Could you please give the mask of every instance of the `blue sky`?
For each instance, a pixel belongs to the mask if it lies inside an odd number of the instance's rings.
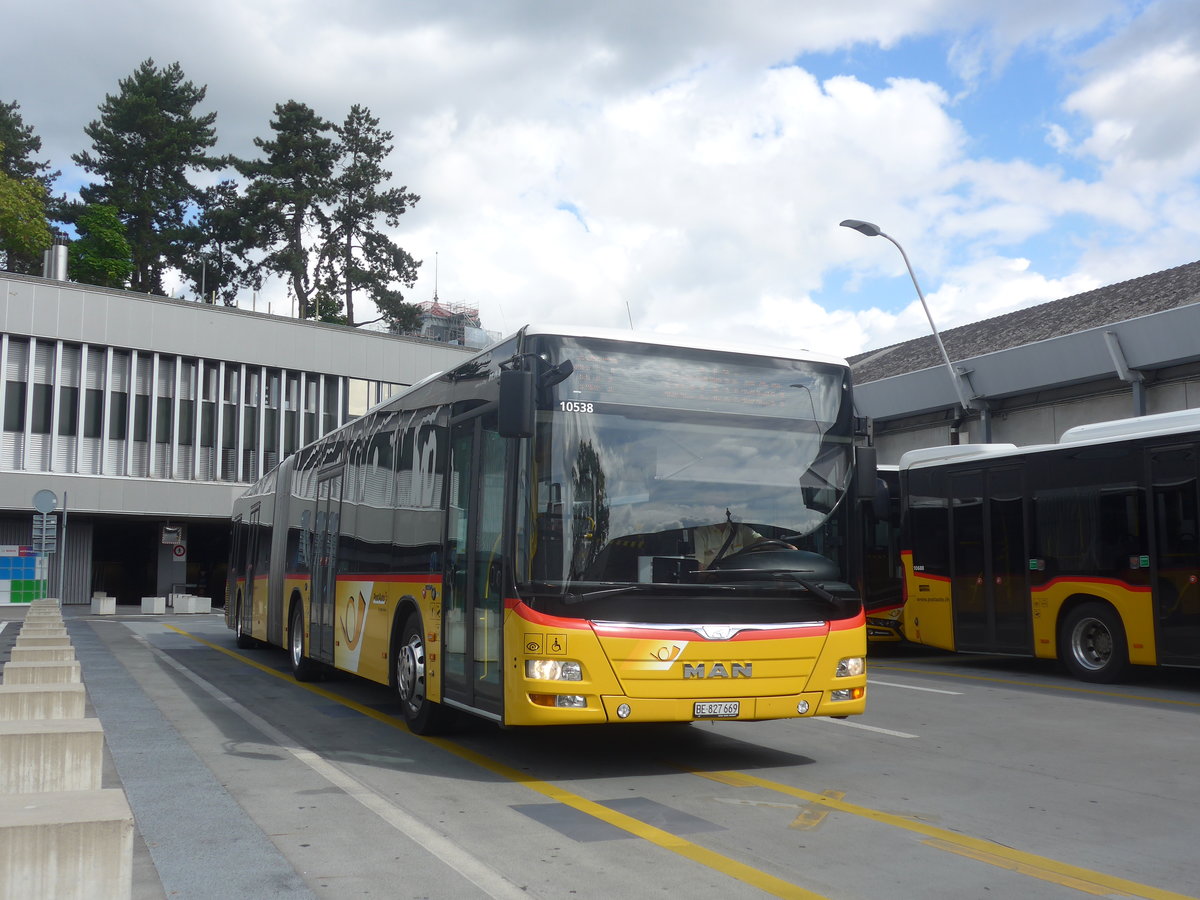
[[[346,0],[336,17],[314,0],[214,0],[207,4],[113,0],[103,6],[72,0],[51,29],[29,4],[6,13],[6,27],[22,36],[0,58],[0,100],[17,100],[69,191],[87,177],[70,163],[99,104],[143,59],[180,63],[189,78],[209,90],[202,111],[217,111],[218,152],[250,155],[276,104],[293,98],[338,121],[354,103],[366,105],[395,135],[394,180],[422,196],[394,237],[426,265],[409,300],[432,299],[436,253],[439,298],[478,307],[486,328],[505,333],[528,321],[575,323],[774,343],[852,355],[924,333],[928,326],[896,248],[837,227],[844,217],[872,220],[905,245],[942,329],[1200,259],[1200,20],[1194,0],[770,0],[741,5],[718,0],[620,0],[562,3],[524,0]],[[266,285],[275,310],[287,309],[286,285]]]

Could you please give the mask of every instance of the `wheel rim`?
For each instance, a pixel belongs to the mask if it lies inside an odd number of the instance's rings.
[[[293,667],[299,667],[303,660],[303,632],[301,619],[299,615],[293,616],[290,639],[291,655]]]
[[[1114,644],[1112,634],[1106,624],[1094,617],[1087,617],[1077,622],[1072,631],[1071,650],[1074,658],[1081,667],[1094,671],[1102,669],[1110,663],[1113,657]]]
[[[408,710],[415,712],[420,709],[425,700],[425,657],[423,643],[419,634],[413,634],[401,648],[397,656],[397,686],[401,700]]]

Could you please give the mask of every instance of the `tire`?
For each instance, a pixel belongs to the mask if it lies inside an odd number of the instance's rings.
[[[410,730],[419,735],[436,734],[444,729],[448,719],[447,711],[439,704],[429,700],[426,694],[426,654],[420,616],[413,614],[408,617],[401,632],[401,638],[395,648],[392,665],[392,678],[400,701],[402,715]]]
[[[242,624],[242,599],[239,594],[235,607],[235,616],[234,625],[236,646],[241,649],[253,649],[259,646],[259,642],[249,635],[244,632]]]
[[[319,676],[319,665],[307,656],[304,638],[303,608],[301,603],[295,603],[292,608],[289,626],[288,643],[289,657],[293,674],[296,680],[302,682],[316,681]]]
[[[1128,673],[1129,661],[1126,636],[1120,618],[1112,608],[1105,604],[1092,602],[1078,606],[1069,613],[1063,622],[1060,637],[1060,656],[1069,671],[1080,680],[1096,683],[1112,683],[1120,680]]]

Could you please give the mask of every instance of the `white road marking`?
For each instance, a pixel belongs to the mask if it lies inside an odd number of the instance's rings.
[[[869,679],[868,682],[871,686],[882,686],[903,688],[911,690],[950,695],[961,695],[962,692],[918,686],[906,684],[881,681],[874,679]]]
[[[847,719],[843,720],[826,717],[816,717],[811,721],[819,721],[864,730],[896,737],[914,739],[920,737],[917,735],[864,724]]]

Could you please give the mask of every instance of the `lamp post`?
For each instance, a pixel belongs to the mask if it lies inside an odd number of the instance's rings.
[[[873,223],[854,219],[847,219],[840,222],[840,226],[853,229],[869,237],[880,236],[894,244],[899,250],[905,263],[928,321],[935,340],[940,351],[960,405],[964,411],[971,409],[971,405],[964,395],[959,377],[954,370],[950,359],[938,332],[912,266],[901,244]]]

